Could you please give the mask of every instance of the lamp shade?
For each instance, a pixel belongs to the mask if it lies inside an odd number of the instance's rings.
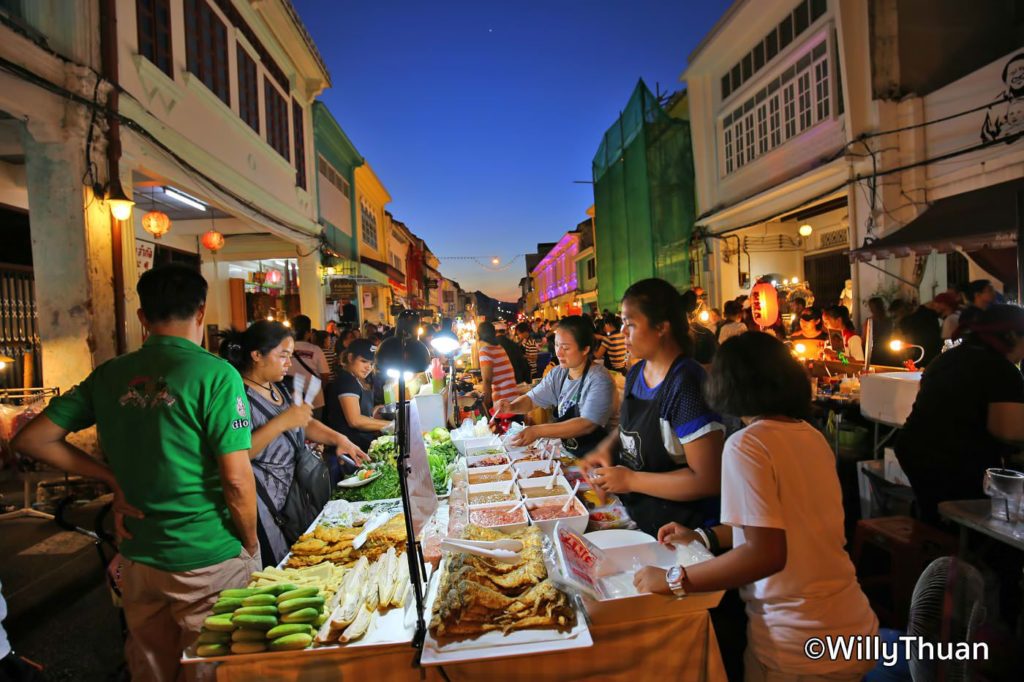
[[[750,298],[753,321],[762,329],[770,327],[775,324],[779,316],[778,292],[771,282],[761,281],[752,288]]]
[[[429,367],[431,360],[430,354],[426,346],[415,338],[394,336],[381,343],[376,352],[375,361],[377,366],[384,370],[386,374],[391,373],[419,373],[424,371]]]
[[[224,246],[225,240],[224,235],[215,229],[211,229],[204,234],[201,239],[201,242],[203,246],[212,252],[216,252]]]
[[[430,343],[434,351],[443,356],[447,357],[452,355],[458,351],[460,347],[460,342],[453,332],[449,330],[444,330],[435,335],[431,340]]]
[[[114,218],[121,221],[128,220],[135,202],[128,197],[124,191],[119,178],[115,176],[112,180],[106,197],[106,201]]]
[[[171,222],[169,218],[165,213],[158,211],[150,211],[143,216],[141,223],[144,230],[158,239],[168,232],[170,228]]]

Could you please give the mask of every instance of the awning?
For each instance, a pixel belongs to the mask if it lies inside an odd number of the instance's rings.
[[[582,292],[577,294],[577,301],[580,303],[585,303],[596,302],[598,297],[598,290],[591,290],[593,291]]]
[[[360,263],[360,275],[365,280],[360,282],[364,284],[389,286],[389,283],[387,274],[365,263]]]
[[[1015,247],[1017,242],[1017,226],[1016,205],[1018,193],[1024,192],[1024,178],[963,193],[938,200],[915,219],[897,231],[849,253],[851,261],[861,261],[956,251],[973,252],[987,252]]]

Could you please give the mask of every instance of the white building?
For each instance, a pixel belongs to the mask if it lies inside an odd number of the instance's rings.
[[[317,324],[322,320],[323,297],[318,273],[320,225],[316,222],[310,103],[330,82],[322,61],[288,0],[253,3],[237,0],[65,0],[53,3],[9,2],[0,11],[0,147],[0,203],[14,216],[28,214],[37,321],[38,346],[22,343],[16,351],[41,367],[43,384],[67,388],[105,359],[142,343],[134,287],[141,270],[171,260],[198,264],[211,284],[207,321],[220,328],[245,324],[253,315],[253,284],[231,276],[262,267],[260,261],[278,260],[284,273],[299,273],[301,307]],[[114,220],[106,196],[118,187],[137,203],[125,220]],[[170,231],[158,240],[142,229],[142,217],[153,209],[170,217]],[[199,245],[199,236],[214,228],[226,237],[226,246],[215,255]]]
[[[1020,17],[1002,16],[999,8],[979,13],[967,3],[946,0],[924,3],[908,0],[779,0],[768,2],[737,0],[692,54],[683,77],[688,86],[697,187],[698,225],[703,231],[702,282],[716,304],[740,294],[759,276],[808,280],[820,304],[836,303],[846,277],[855,280],[854,312],[875,293],[908,296],[926,300],[947,286],[947,260],[966,275],[977,266],[958,266],[963,257],[923,253],[921,257],[850,266],[848,250],[900,229],[936,201],[955,193],[1022,176],[1021,145],[1003,143],[967,153],[978,142],[985,111],[962,114],[992,100],[1005,87],[997,76],[1012,53]],[[928,14],[928,31],[921,31],[922,12]],[[957,113],[950,121],[934,122]]]

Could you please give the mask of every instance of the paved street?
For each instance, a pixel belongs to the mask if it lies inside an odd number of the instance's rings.
[[[4,624],[16,652],[45,667],[45,680],[82,682],[114,679],[123,659],[119,617],[104,580],[98,556],[92,540],[82,535],[59,528],[55,522],[30,517],[0,522],[0,578],[10,615]],[[102,503],[94,502],[69,510],[68,519],[89,528]],[[21,500],[20,486],[8,480],[0,484],[4,504],[18,504]]]

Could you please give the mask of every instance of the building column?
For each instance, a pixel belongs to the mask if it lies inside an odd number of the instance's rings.
[[[137,284],[139,279],[135,223],[140,220],[145,211],[134,206],[130,219],[124,222],[121,227],[122,265],[124,289],[124,308],[126,331],[126,352],[131,352],[139,349],[143,342],[143,328],[136,311],[141,307],[137,291]],[[122,186],[128,196],[133,199],[133,173],[129,164],[122,162],[120,177]]]
[[[208,285],[205,321],[206,326],[216,325],[219,331],[224,331],[232,328],[232,316],[230,290],[230,267],[228,262],[219,262],[216,255],[205,250],[202,254],[201,272]]]
[[[325,324],[325,292],[321,282],[319,270],[320,262],[320,252],[314,248],[311,253],[300,255],[298,259],[299,281],[300,285],[299,289],[300,305],[302,313],[310,318],[313,329],[323,329]]]
[[[77,129],[45,129],[41,126],[31,126],[23,134],[26,163],[26,179],[29,201],[31,234],[44,385],[67,390],[87,376],[95,366],[116,355],[111,248],[111,217],[109,207],[81,183],[85,173],[84,138]]]

